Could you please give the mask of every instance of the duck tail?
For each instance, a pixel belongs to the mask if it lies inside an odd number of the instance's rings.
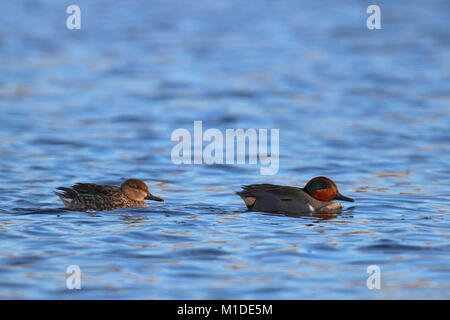
[[[75,197],[76,198],[78,195],[78,193],[72,189],[63,187],[59,187],[56,189],[64,191],[63,193],[59,193],[55,191],[54,193],[59,197],[66,207],[70,207],[71,204]]]
[[[256,197],[253,197],[245,194],[245,192],[241,191],[240,192],[236,192],[244,201],[245,205],[246,205],[248,210],[251,210],[255,204],[256,200]]]

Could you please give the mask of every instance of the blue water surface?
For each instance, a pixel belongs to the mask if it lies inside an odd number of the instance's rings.
[[[449,1],[375,1],[381,7],[381,30],[368,30],[366,25],[368,1],[239,1],[235,0],[159,1],[66,1],[0,1],[0,299],[450,299],[450,33]],[[173,130],[182,127],[192,132],[195,120],[202,121],[204,129],[266,128],[279,130],[280,165],[277,175],[261,176],[259,165],[175,165],[171,158]],[[297,217],[249,212],[236,193],[242,184],[265,182],[301,186],[318,174],[334,179],[343,194],[357,200],[346,204],[341,214]],[[82,182],[118,185],[129,176],[144,179],[153,193],[166,199],[164,203],[151,202],[148,207],[99,212],[73,212],[60,209],[62,204],[53,192],[56,187]],[[82,30],[66,29],[67,7],[75,3],[81,8]],[[66,285],[68,266],[77,265],[81,270],[81,290],[69,290]],[[368,267],[374,265],[381,269],[381,289],[367,289]]]

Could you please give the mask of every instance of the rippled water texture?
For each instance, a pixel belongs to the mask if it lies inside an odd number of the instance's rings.
[[[450,298],[450,189],[449,133],[450,115],[450,13],[448,1],[381,1],[382,30],[366,29],[366,2],[362,1],[192,1],[0,1],[0,298],[39,298],[63,299],[124,298],[175,299],[186,298],[299,299],[346,298],[371,299]],[[203,120],[203,128],[278,128],[280,132],[280,167],[277,175],[261,177],[258,165],[174,165],[171,160],[171,133],[179,127],[192,131],[194,120]],[[343,194],[357,199],[355,203],[345,203],[343,214],[307,217],[296,217],[248,212],[236,193],[242,184],[263,182],[302,186],[316,175],[325,175],[335,180]],[[82,181],[117,185],[130,176],[145,180],[154,194],[166,198],[164,203],[151,203],[150,207],[101,212],[72,212],[58,209],[62,206],[53,189]],[[66,7],[74,2],[82,9],[82,30],[66,29]],[[82,274],[81,290],[66,289],[66,268],[78,264]],[[369,290],[366,285],[368,265],[381,267],[381,290]]]

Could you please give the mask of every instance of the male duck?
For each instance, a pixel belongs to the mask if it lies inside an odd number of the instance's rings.
[[[101,185],[90,183],[77,183],[70,188],[60,187],[56,189],[64,191],[63,193],[55,192],[68,209],[80,211],[93,210],[99,211],[133,207],[145,207],[148,205],[143,200],[165,201],[162,198],[154,196],[149,192],[146,184],[142,181],[138,179],[128,179],[122,183],[120,188],[115,186]]]
[[[354,200],[340,194],[336,185],[331,179],[322,176],[311,179],[304,188],[266,184],[255,184],[243,186],[243,190],[237,193],[244,201],[249,211],[255,211],[275,213],[297,214],[316,213],[327,213],[337,211],[342,208],[342,203],[334,202],[330,200],[342,200],[354,202]]]

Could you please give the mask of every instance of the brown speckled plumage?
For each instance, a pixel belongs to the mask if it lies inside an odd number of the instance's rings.
[[[143,200],[149,200],[162,201],[164,199],[151,195],[145,183],[138,179],[128,179],[122,184],[120,188],[115,186],[101,185],[90,183],[77,183],[70,188],[60,187],[56,189],[63,191],[63,193],[56,193],[68,209],[80,211],[92,210],[96,211],[135,207],[146,207],[147,203]]]

